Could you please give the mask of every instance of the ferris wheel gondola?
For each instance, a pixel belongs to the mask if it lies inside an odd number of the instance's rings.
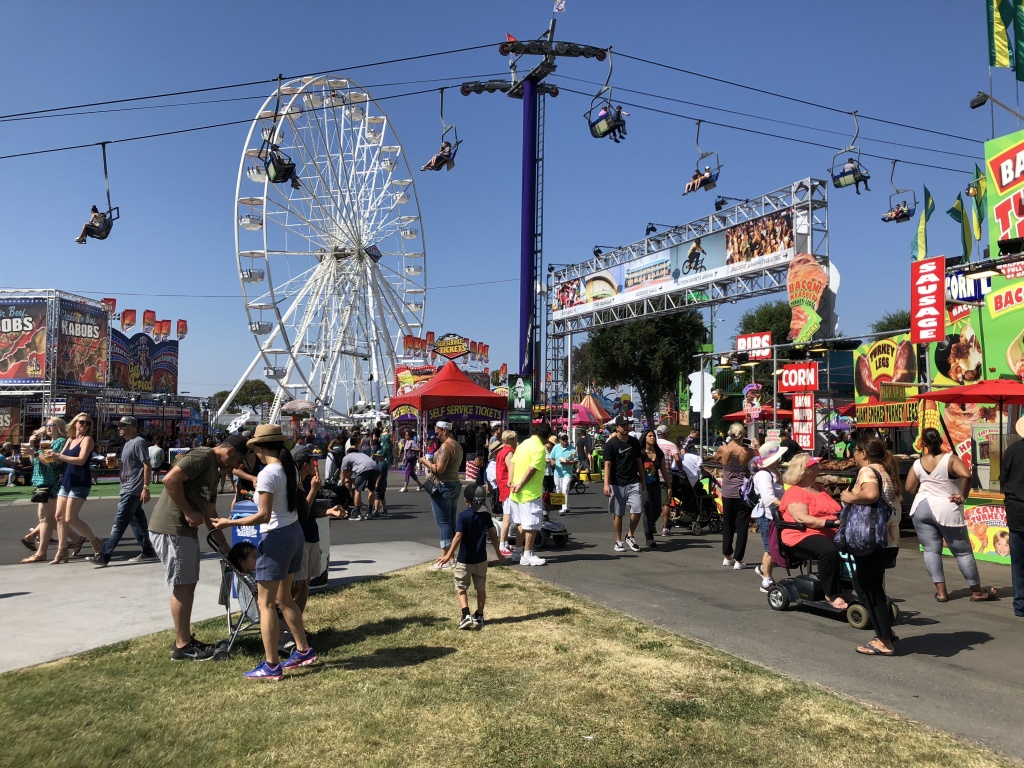
[[[256,369],[277,388],[269,417],[276,420],[284,403],[298,398],[315,402],[317,418],[348,412],[358,401],[379,402],[387,394],[402,337],[422,331],[426,280],[425,257],[418,200],[405,154],[389,120],[368,92],[345,77],[317,76],[282,81],[252,122],[241,158],[236,188],[236,256],[249,330],[258,344],[258,353],[221,409],[225,410],[241,385]]]

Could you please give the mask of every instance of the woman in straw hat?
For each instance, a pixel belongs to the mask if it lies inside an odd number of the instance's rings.
[[[777,510],[784,491],[778,465],[786,451],[778,442],[768,442],[759,449],[759,455],[753,459],[752,465],[756,470],[751,481],[758,496],[758,502],[752,510],[751,517],[760,532],[764,548],[761,564],[754,570],[761,579],[761,591],[767,593],[773,582],[772,573],[772,559],[769,551],[768,530],[769,523],[773,520],[773,510]]]
[[[264,533],[258,547],[259,554],[254,575],[257,582],[261,632],[266,658],[254,669],[244,674],[247,679],[281,680],[284,669],[291,669],[317,662],[317,657],[307,640],[301,612],[292,595],[292,578],[301,571],[304,546],[304,538],[299,518],[300,506],[308,515],[308,508],[302,505],[296,465],[278,425],[259,425],[247,446],[255,453],[263,467],[258,474],[255,489],[258,512],[249,516],[233,519],[218,518],[212,521],[217,530],[232,526],[264,526]],[[278,649],[279,625],[277,613],[278,606],[296,643],[295,650],[287,660],[280,663]]]

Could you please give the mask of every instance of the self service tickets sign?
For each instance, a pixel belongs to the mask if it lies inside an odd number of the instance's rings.
[[[945,336],[945,257],[938,257],[914,261],[911,265],[911,299],[910,303],[911,321],[911,342],[917,344],[926,344],[941,341]]]

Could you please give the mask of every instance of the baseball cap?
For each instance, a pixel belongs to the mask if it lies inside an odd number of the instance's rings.
[[[822,460],[817,457],[812,457],[807,460],[806,465],[808,467],[812,466],[820,462]]]
[[[558,435],[559,440],[560,439],[568,439],[569,435],[567,433],[563,432]]]
[[[469,503],[474,510],[478,510],[486,503],[486,492],[483,486],[473,484],[465,486],[463,492],[463,496],[466,502]]]
[[[122,416],[117,423],[119,424],[132,426],[137,427],[138,425],[137,419],[131,416]]]
[[[292,457],[297,467],[303,465],[313,457],[313,454],[311,446],[302,444],[304,445],[295,445],[291,450]]]
[[[230,434],[222,441],[221,446],[226,445],[230,447],[240,454],[244,454],[247,449],[247,439],[241,434]]]
[[[669,430],[667,425],[661,425],[657,427],[656,432],[657,434],[662,435],[667,434]]]
[[[614,426],[629,426],[630,422],[629,418],[622,414],[619,414],[614,420]]]
[[[452,423],[447,421],[437,421],[434,426],[435,429],[444,429],[448,431],[452,431],[453,427]]]

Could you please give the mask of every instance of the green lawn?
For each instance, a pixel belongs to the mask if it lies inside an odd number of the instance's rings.
[[[512,766],[858,766],[989,766],[1014,764],[974,745],[784,677],[711,648],[625,617],[509,569],[491,569],[487,625],[481,632],[458,631],[452,576],[418,568],[313,597],[306,615],[322,664],[291,673],[280,683],[250,682],[241,677],[262,655],[251,641],[227,663],[172,663],[168,658],[172,636],[166,632],[0,677],[0,766]],[[197,626],[197,635],[208,642],[224,634],[222,619]]]
[[[0,504],[7,502],[24,499],[30,499],[34,493],[34,488],[30,486],[0,486]],[[93,485],[90,494],[90,498],[96,498],[117,497],[120,492],[120,482],[101,481],[99,484]],[[159,486],[154,486],[154,493],[159,495]]]

